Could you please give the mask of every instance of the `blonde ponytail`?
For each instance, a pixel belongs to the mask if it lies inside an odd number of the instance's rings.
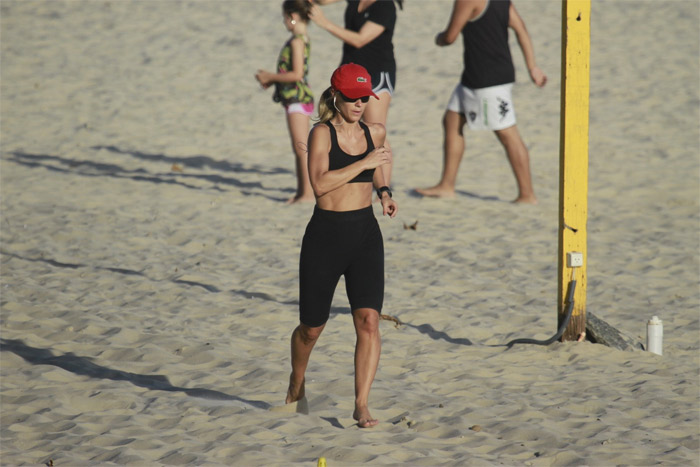
[[[332,119],[336,115],[337,111],[333,103],[334,98],[331,87],[329,87],[321,94],[318,105],[318,123],[324,123]]]

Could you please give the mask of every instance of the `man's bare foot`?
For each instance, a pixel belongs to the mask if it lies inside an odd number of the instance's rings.
[[[358,422],[358,427],[363,428],[368,428],[376,426],[380,422],[376,419],[372,418],[369,411],[367,407],[362,408],[356,408],[353,414],[353,418]]]
[[[293,204],[311,202],[315,201],[315,197],[312,195],[296,195],[293,197],[288,199],[285,204],[289,205]]]
[[[290,381],[288,391],[285,401],[286,405],[287,404],[301,400],[305,395],[305,378],[299,386],[295,385],[292,381],[292,377],[290,374]]]
[[[454,189],[443,188],[439,185],[433,187],[427,188],[418,188],[414,190],[421,195],[428,197],[439,198],[454,198],[455,194]]]
[[[532,196],[524,197],[523,196],[519,197],[512,201],[512,203],[519,204],[531,204],[535,205],[539,203],[538,202],[537,198],[533,195]]]

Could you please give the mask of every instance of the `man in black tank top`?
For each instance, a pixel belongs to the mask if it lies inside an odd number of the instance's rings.
[[[472,129],[490,129],[494,131],[505,150],[515,176],[519,192],[514,202],[536,204],[537,200],[533,190],[530,172],[528,151],[517,129],[511,94],[512,85],[515,80],[515,73],[508,42],[508,28],[514,29],[532,80],[539,88],[545,85],[547,77],[536,64],[531,40],[523,21],[509,0],[455,0],[450,22],[447,28],[436,36],[435,42],[439,46],[451,45],[462,33],[464,48],[464,68],[461,78],[450,99],[443,119],[444,141],[444,164],[442,178],[436,186],[415,190],[421,195],[433,197],[454,197],[457,173],[465,147],[463,128],[467,122]]]

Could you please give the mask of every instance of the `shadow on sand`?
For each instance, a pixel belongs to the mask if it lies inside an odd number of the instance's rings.
[[[198,174],[175,172],[151,173],[142,168],[128,169],[116,164],[95,162],[87,160],[80,160],[47,154],[31,154],[19,151],[9,152],[8,160],[32,168],[41,168],[60,173],[75,174],[87,177],[107,177],[159,184],[173,185],[195,190],[211,189],[223,192],[228,191],[221,186],[233,186],[246,196],[256,196],[263,197],[276,202],[284,202],[289,198],[270,195],[265,191],[284,192],[295,192],[291,189],[265,188],[261,182],[245,182],[233,177],[214,174]],[[222,162],[215,163],[212,159],[201,156],[193,159],[204,159],[210,162],[189,163],[188,167],[225,167],[235,172],[248,172],[264,174],[287,172],[283,169],[267,170],[240,167]],[[175,163],[187,164],[191,158],[176,158],[159,155],[152,155],[153,160],[172,161],[180,161]],[[209,182],[213,185],[205,188],[187,182],[188,180]],[[145,154],[140,159],[147,159]],[[143,154],[137,152],[133,154]]]
[[[50,349],[35,348],[27,345],[22,340],[0,339],[0,351],[14,353],[33,365],[52,365],[76,374],[98,379],[107,379],[117,381],[126,381],[136,386],[148,389],[172,392],[181,392],[190,396],[209,400],[228,401],[237,401],[259,409],[267,410],[272,406],[268,403],[263,401],[251,400],[228,394],[219,391],[201,388],[188,388],[173,386],[165,375],[145,375],[117,370],[96,364],[88,358],[75,355],[69,352],[63,355],[54,355]]]
[[[471,192],[462,190],[455,190],[455,197],[465,197],[484,201],[499,202],[506,202],[497,196],[490,196],[480,195],[476,193]],[[413,198],[431,198],[431,197],[424,196],[415,189],[412,189],[407,192],[408,195]],[[432,198],[433,199],[439,199],[437,198]]]

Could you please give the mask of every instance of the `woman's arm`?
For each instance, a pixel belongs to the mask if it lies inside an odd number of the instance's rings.
[[[290,83],[300,81],[304,78],[304,53],[305,43],[300,37],[296,37],[291,41],[292,61],[292,70],[284,73],[274,73],[263,70],[259,70],[255,77],[265,89],[274,83]]]
[[[312,130],[309,139],[309,174],[312,187],[317,198],[322,196],[344,185],[365,170],[375,168],[388,163],[390,159],[389,151],[383,147],[379,147],[369,153],[366,157],[343,168],[335,170],[329,170],[329,154],[331,147],[330,129],[325,124],[318,124]]]
[[[392,218],[395,217],[398,210],[398,205],[386,191],[381,193],[380,198],[379,198],[383,208],[383,215],[388,215]],[[386,130],[384,126],[380,124],[368,124],[373,142],[382,148],[386,138]],[[375,170],[373,180],[373,187],[377,190],[387,185],[382,170]],[[389,150],[389,160],[391,160],[392,156]]]
[[[361,48],[375,39],[384,32],[385,27],[371,21],[367,21],[361,28],[359,32],[350,31],[335,24],[326,17],[318,5],[314,5],[311,10],[310,15],[311,19],[319,26],[346,43],[356,48]]]
[[[398,205],[386,191],[384,191],[379,195],[379,199],[382,205],[383,211],[383,215],[388,215],[392,218],[395,217],[398,210]],[[386,185],[382,170],[375,170],[374,175],[373,181],[373,185],[376,191]]]

